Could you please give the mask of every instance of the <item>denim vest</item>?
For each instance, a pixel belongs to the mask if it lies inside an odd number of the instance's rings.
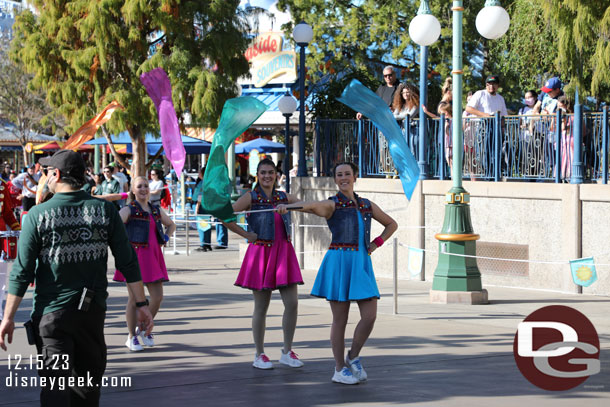
[[[257,234],[257,240],[253,244],[271,246],[275,238],[275,231],[274,212],[271,211],[267,212],[249,213],[247,216],[248,230]],[[257,186],[250,192],[251,196],[251,210],[256,210],[269,209],[273,208],[279,204],[288,204],[288,199],[286,193],[274,189],[271,199],[267,198],[263,190]],[[282,218],[286,232],[287,240],[291,241],[291,215],[287,212]]]
[[[138,202],[134,200],[129,205],[130,210],[131,212],[129,221],[125,225],[128,237],[129,240],[134,248],[143,247],[148,247],[149,239],[149,230],[150,214],[142,209]],[[160,245],[164,242],[164,234],[161,222],[161,215],[159,207],[149,203],[152,210],[152,215],[156,225],[157,239]]]
[[[328,198],[335,202],[335,210],[332,216],[326,221],[331,231],[332,238],[329,250],[358,250],[359,232],[358,211],[360,211],[365,226],[364,237],[365,246],[368,252],[370,244],[370,233],[372,214],[372,208],[369,200],[358,196],[354,193],[357,203],[357,205],[343,194],[339,192],[335,196]]]

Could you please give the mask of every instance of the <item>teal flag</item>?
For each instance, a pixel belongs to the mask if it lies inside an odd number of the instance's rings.
[[[407,144],[406,139],[386,103],[377,95],[357,80],[353,79],[345,89],[338,100],[354,110],[368,117],[388,141],[389,148],[391,157],[400,177],[405,195],[410,200],[419,178],[420,171],[417,163]]]
[[[233,141],[253,124],[267,108],[265,104],[252,97],[240,97],[227,100],[223,108],[219,125],[215,133],[203,181],[203,200],[202,205],[206,213],[211,214],[227,222],[235,221],[236,217],[233,213],[231,202],[231,188],[225,156],[228,149]]]
[[[585,258],[570,260],[570,266],[573,278],[574,283],[581,286],[586,287],[590,286],[592,284],[597,280],[597,276],[594,259],[593,257]]]

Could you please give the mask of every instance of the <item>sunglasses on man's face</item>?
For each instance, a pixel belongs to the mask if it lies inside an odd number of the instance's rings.
[[[387,77],[392,77],[395,75],[392,73],[390,74],[385,74],[382,76]]]

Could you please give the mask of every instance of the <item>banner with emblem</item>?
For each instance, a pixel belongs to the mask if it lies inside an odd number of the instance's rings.
[[[570,260],[570,266],[573,279],[574,283],[581,286],[586,287],[590,286],[592,284],[597,280],[597,276],[594,259],[593,257],[585,258]]]
[[[411,275],[414,276],[419,275],[422,271],[423,261],[423,257],[424,251],[421,249],[409,247],[408,256],[408,269]]]

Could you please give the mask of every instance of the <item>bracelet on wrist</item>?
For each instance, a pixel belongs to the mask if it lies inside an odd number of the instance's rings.
[[[373,243],[375,243],[377,247],[381,247],[384,243],[384,241],[381,237],[380,235],[373,240]]]
[[[128,194],[127,192],[123,192],[119,195],[121,195],[121,199],[123,200],[128,198]]]
[[[136,302],[135,304],[136,308],[139,308],[144,306],[148,306],[149,304],[149,302],[147,298],[145,301],[140,302]]]

